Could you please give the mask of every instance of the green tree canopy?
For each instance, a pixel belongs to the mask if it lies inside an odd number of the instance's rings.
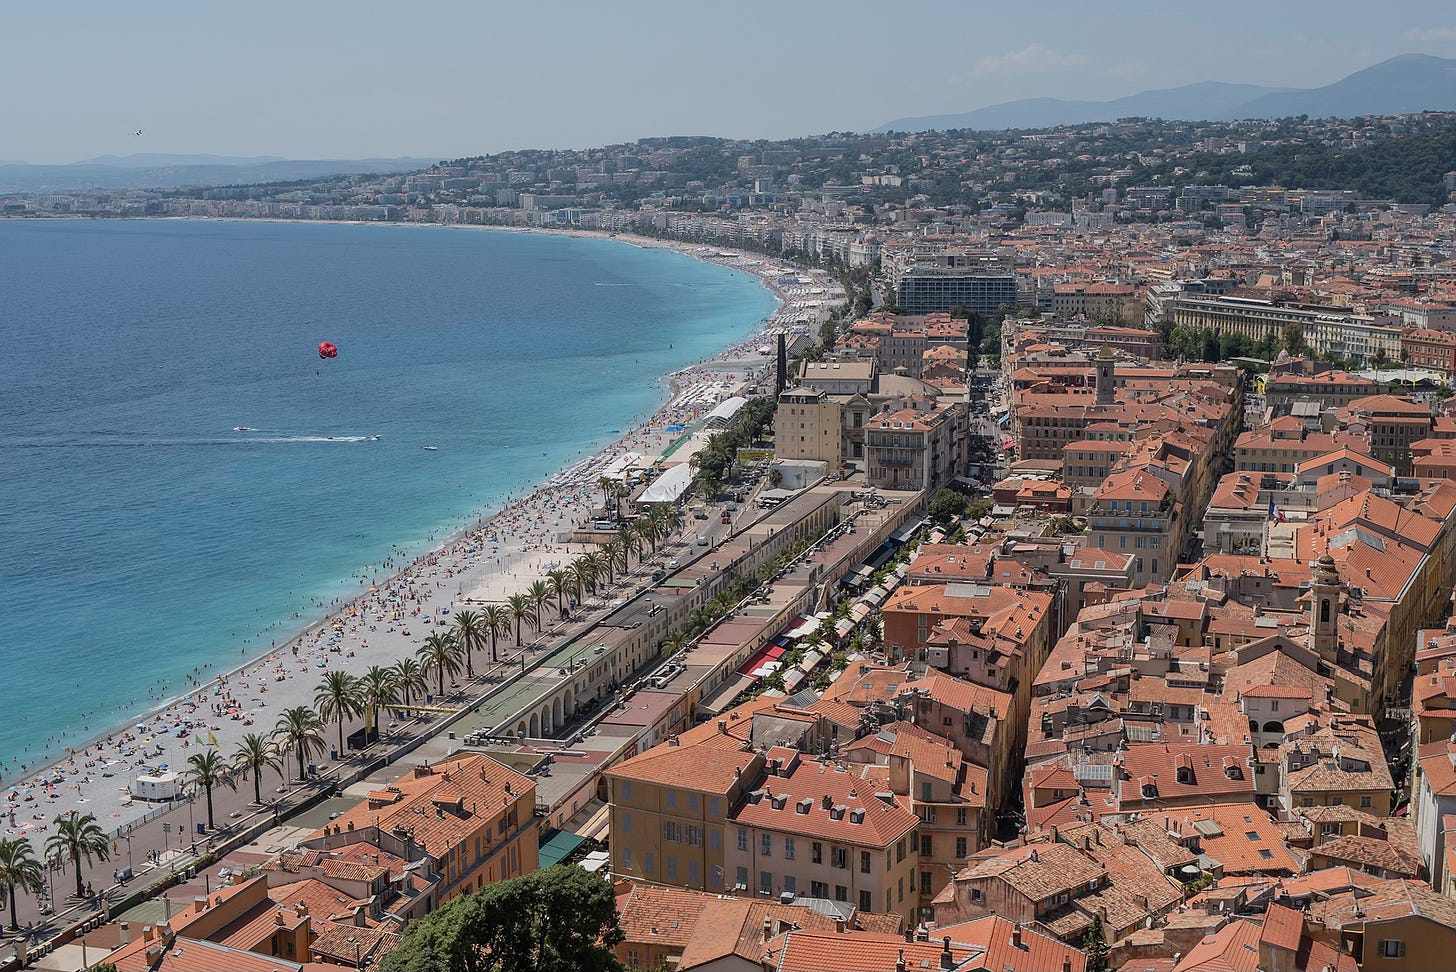
[[[966,497],[962,494],[947,488],[941,488],[933,497],[928,507],[929,516],[935,521],[944,525],[949,523],[953,517],[963,514],[969,505]]]
[[[472,894],[454,899],[432,914],[409,925],[399,946],[384,958],[381,972],[617,972],[623,968],[610,951],[621,939],[612,884],[580,868],[560,865],[488,886]]]

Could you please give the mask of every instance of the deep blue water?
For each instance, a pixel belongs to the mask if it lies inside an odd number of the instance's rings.
[[[659,377],[744,336],[773,308],[773,299],[752,277],[673,254],[609,241],[415,227],[168,221],[0,223],[0,570],[10,586],[0,617],[0,760],[26,760],[125,721],[197,666],[216,673],[292,633],[320,602],[358,591],[350,573],[401,545],[413,551],[605,443],[652,410],[665,394]],[[339,345],[339,357],[321,362],[315,348],[324,339]]]

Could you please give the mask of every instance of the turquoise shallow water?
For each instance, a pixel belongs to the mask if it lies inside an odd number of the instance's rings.
[[[0,223],[0,567],[11,586],[0,624],[0,777],[171,696],[194,667],[213,673],[292,633],[321,603],[358,590],[351,573],[400,547],[413,552],[609,441],[651,411],[665,394],[659,377],[749,334],[775,303],[754,278],[677,254],[602,240],[411,227],[181,221]],[[338,344],[339,358],[321,362],[315,348],[324,339]]]

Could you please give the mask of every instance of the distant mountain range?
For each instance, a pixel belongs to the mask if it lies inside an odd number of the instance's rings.
[[[1307,89],[1273,88],[1249,84],[1202,82],[1169,89],[1152,90],[1108,101],[1084,101],[1043,98],[1025,99],[997,104],[961,114],[901,118],[875,130],[909,132],[958,129],[990,130],[1039,128],[1113,120],[1126,117],[1149,117],[1173,120],[1210,121],[1307,115],[1313,117],[1352,117],[1361,115],[1406,113],[1424,110],[1456,110],[1456,60],[1420,54],[1407,54],[1391,58],[1322,87]]]
[[[319,178],[339,175],[413,171],[433,165],[439,159],[410,157],[351,160],[291,160],[275,157],[240,157],[205,155],[140,154],[127,156],[105,156],[70,164],[43,165],[23,163],[0,163],[0,192],[58,192],[93,189],[170,188],[248,184]]]

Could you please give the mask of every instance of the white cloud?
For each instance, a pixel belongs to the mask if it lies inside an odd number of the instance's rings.
[[[1079,54],[1063,54],[1040,42],[1034,42],[1020,50],[1010,52],[1000,56],[981,58],[970,73],[970,77],[1009,76],[1050,73],[1086,64],[1088,58]]]
[[[1424,42],[1447,42],[1456,40],[1456,27],[1424,27],[1408,29],[1403,35],[1406,41],[1419,43]]]

